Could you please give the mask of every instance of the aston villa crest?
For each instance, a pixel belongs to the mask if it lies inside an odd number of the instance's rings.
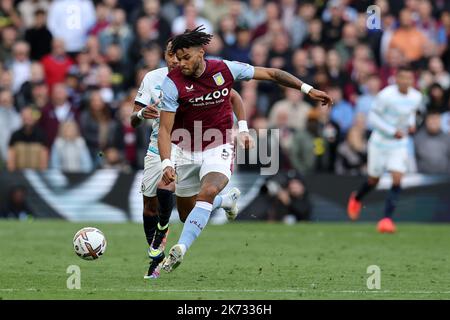
[[[218,73],[214,75],[213,76],[214,82],[215,80],[216,85],[220,86],[224,84],[225,82],[223,75],[222,75],[221,72]]]

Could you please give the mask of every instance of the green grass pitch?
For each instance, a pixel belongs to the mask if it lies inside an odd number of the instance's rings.
[[[180,267],[169,274],[163,272],[158,280],[144,280],[143,276],[147,268],[146,245],[141,224],[72,223],[60,221],[46,221],[37,220],[28,222],[0,221],[0,299],[241,299],[450,299],[450,224],[398,224],[398,233],[393,235],[383,235],[376,233],[374,224],[356,223],[308,223],[291,226],[263,223],[233,223],[221,226],[209,225],[190,249]],[[76,231],[85,226],[99,227],[107,237],[108,245],[105,255],[96,261],[84,261],[76,256],[72,248],[72,238]],[[69,276],[66,272],[68,265],[78,265],[81,270],[81,289],[67,289],[66,282]],[[372,264],[381,268],[381,290],[369,290],[366,285],[369,275],[366,270]],[[168,247],[175,243],[181,231],[181,223],[171,226]]]

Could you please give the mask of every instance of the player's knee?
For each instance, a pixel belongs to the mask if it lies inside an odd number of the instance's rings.
[[[185,213],[184,211],[184,213],[180,212],[179,214],[179,218],[182,223],[186,223],[185,222],[189,213]]]
[[[220,190],[217,186],[211,184],[209,185],[203,186],[197,198],[197,200],[202,201],[206,201],[211,203],[213,202],[215,197],[219,194]]]
[[[379,178],[375,177],[369,177],[368,180],[368,184],[372,186],[376,186],[378,184],[379,180]]]
[[[156,206],[150,205],[145,205],[143,211],[143,215],[146,216],[157,216],[158,214],[158,208]]]

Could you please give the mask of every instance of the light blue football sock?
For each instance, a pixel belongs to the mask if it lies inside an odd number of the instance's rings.
[[[212,204],[207,202],[201,201],[197,201],[195,206],[188,216],[185,222],[181,235],[179,239],[178,244],[184,245],[186,250],[191,246],[194,241],[200,234],[206,225],[209,219],[212,209]]]
[[[220,207],[222,204],[222,196],[218,195],[214,198],[214,201],[212,207],[212,211],[216,210],[216,209],[220,208]]]

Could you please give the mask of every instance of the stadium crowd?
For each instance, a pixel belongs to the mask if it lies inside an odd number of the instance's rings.
[[[88,172],[96,168],[116,168],[127,171],[142,168],[150,131],[150,122],[135,131],[129,121],[137,89],[146,72],[164,66],[163,51],[168,37],[201,24],[216,37],[206,49],[208,57],[242,61],[253,65],[281,68],[331,95],[336,104],[330,110],[316,106],[298,91],[255,81],[240,83],[236,88],[242,96],[250,126],[260,132],[268,128],[280,128],[281,169],[293,169],[302,174],[318,172],[358,175],[366,173],[367,141],[371,129],[367,122],[367,116],[376,95],[386,85],[393,83],[396,69],[403,64],[412,65],[416,71],[416,86],[424,95],[423,109],[418,117],[418,131],[411,139],[411,171],[426,173],[450,173],[450,2],[443,0],[328,0],[284,0],[276,1],[254,0],[241,1],[233,0],[95,0],[0,0],[0,170],[59,168],[68,172]],[[374,4],[378,7],[369,19],[381,19],[368,24],[367,7]],[[252,166],[242,165],[237,170],[254,170]]]

